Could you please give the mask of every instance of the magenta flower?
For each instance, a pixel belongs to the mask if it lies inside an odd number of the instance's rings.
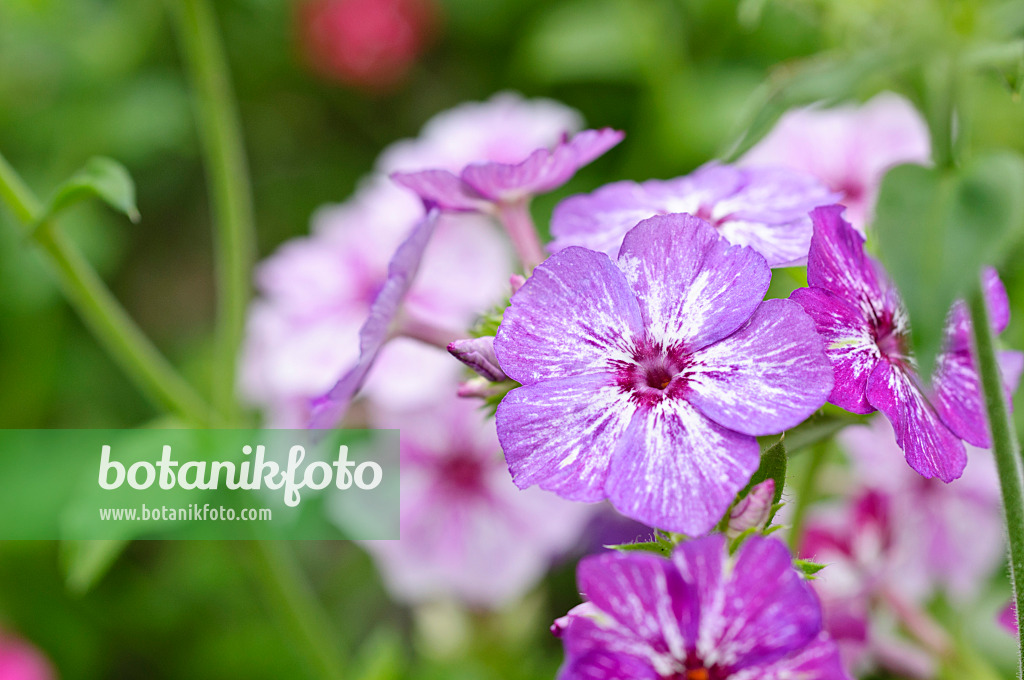
[[[806,258],[812,230],[807,213],[815,207],[835,202],[840,197],[811,175],[783,169],[746,169],[711,163],[684,177],[666,181],[652,180],[640,184],[626,181],[610,184],[590,194],[570,197],[557,205],[552,218],[553,252],[575,245],[603,252],[615,258],[626,233],[640,221],[657,214],[688,213],[709,221],[730,243],[751,247],[763,255],[771,267],[801,265]]]
[[[930,390],[921,385],[908,352],[908,322],[898,294],[879,264],[864,253],[864,238],[841,217],[842,206],[816,208],[811,214],[815,229],[808,260],[808,288],[795,290],[790,298],[803,306],[813,319],[826,344],[826,351],[835,369],[835,385],[828,401],[856,414],[881,410],[895,427],[896,439],[911,467],[925,477],[937,477],[947,482],[959,477],[967,461],[962,439],[978,447],[990,447],[979,379],[970,350],[970,323],[962,301],[953,306],[946,332],[946,345],[937,362]],[[985,271],[985,285],[994,332],[1001,332],[1009,321],[1009,307],[1004,288],[993,270]],[[1004,353],[1004,362],[1020,363],[1019,353]]]
[[[842,196],[836,201],[848,206],[847,216],[856,228],[863,231],[872,218],[879,185],[886,171],[893,166],[904,163],[928,164],[930,160],[930,140],[927,124],[907,99],[886,91],[862,105],[831,108],[809,108],[790,111],[781,118],[773,130],[740,160],[740,165],[754,167],[782,167],[813,174]]]
[[[779,432],[802,421],[822,405],[832,386],[832,372],[810,318],[788,300],[762,301],[771,275],[763,257],[749,248],[732,246],[704,221],[688,215],[666,215],[644,220],[627,234],[616,263],[603,254],[574,246],[551,256],[513,296],[494,344],[503,371],[524,386],[511,391],[497,409],[498,433],[514,480],[521,489],[536,484],[569,499],[589,502],[608,498],[620,512],[652,526],[697,535],[711,529],[758,466],[760,452],[755,436]]]
[[[51,664],[43,654],[29,643],[21,639],[0,632],[0,677],[4,680],[54,680],[57,676]]]
[[[788,551],[777,539],[755,536],[746,540],[733,558],[727,554],[725,537],[718,534],[679,544],[670,560],[655,555],[636,553],[609,553],[584,559],[578,567],[578,585],[587,602],[552,629],[561,632],[567,656],[558,680],[789,680],[848,680],[835,646],[823,631],[820,605],[809,584],[793,569]]]
[[[521,596],[543,576],[555,559],[573,547],[592,515],[594,507],[566,501],[539,489],[520,491],[511,481],[501,457],[493,422],[473,403],[447,394],[431,408],[404,414],[378,413],[374,426],[401,429],[401,482],[400,541],[367,541],[362,544],[375,559],[390,592],[399,600],[413,603],[452,598],[475,607],[496,608]]]

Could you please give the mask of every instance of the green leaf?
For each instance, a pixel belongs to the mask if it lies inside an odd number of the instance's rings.
[[[67,588],[73,594],[82,595],[89,591],[100,581],[123,551],[129,542],[124,540],[67,540],[60,543],[60,558],[64,573]]]
[[[828,565],[817,563],[812,561],[800,559],[795,559],[793,563],[795,568],[803,574],[807,579],[812,580],[816,574],[826,567]]]
[[[128,217],[134,223],[138,223],[140,216],[136,204],[135,185],[127,170],[118,162],[106,157],[94,157],[87,162],[85,166],[57,188],[39,222],[43,222],[65,208],[87,198],[98,198]]]
[[[1024,159],[1019,154],[1003,151],[979,156],[956,170],[933,169],[914,165],[898,166],[887,173],[881,185],[875,225],[879,241],[881,259],[900,291],[910,317],[912,346],[922,380],[927,384],[943,340],[943,330],[949,309],[954,300],[968,296],[978,284],[980,268],[985,265],[998,265],[1024,224]]]
[[[401,639],[398,633],[385,627],[380,627],[368,641],[361,646],[361,650],[355,661],[355,670],[352,676],[360,680],[397,680],[405,675],[405,659]]]
[[[671,543],[663,541],[651,541],[649,542],[641,542],[613,545],[606,545],[605,548],[612,549],[622,552],[649,552],[665,556],[670,556],[674,547]]]
[[[772,505],[780,503],[786,479],[787,464],[788,460],[784,442],[782,438],[762,453],[760,465],[740,497],[745,496],[754,486],[770,478],[775,482],[775,488]]]

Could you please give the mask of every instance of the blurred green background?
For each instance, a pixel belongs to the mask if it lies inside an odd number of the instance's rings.
[[[401,82],[384,90],[344,84],[310,68],[296,2],[285,0],[218,0],[214,5],[230,62],[252,174],[260,257],[306,229],[316,206],[345,199],[387,143],[415,134],[430,116],[465,100],[483,100],[501,89],[554,98],[580,110],[590,125],[625,129],[627,140],[558,192],[536,201],[537,215],[546,215],[559,198],[614,180],[677,176],[721,153],[742,129],[769,76],[822,51],[892,43],[901,20],[926,3],[912,1],[896,11],[883,0],[843,2],[776,0],[436,0],[432,41]],[[0,150],[42,197],[95,155],[110,156],[125,164],[136,182],[141,222],[135,226],[96,202],[76,205],[59,220],[143,329],[192,382],[208,393],[214,302],[209,204],[188,85],[166,3],[155,0],[1,0],[0,5]],[[6,542],[0,545],[0,627],[31,639],[56,663],[63,678],[307,678],[313,675],[287,636],[266,614],[266,594],[254,585],[252,547],[244,543],[133,543],[94,590],[78,595],[67,590],[58,544]],[[390,604],[368,558],[351,543],[295,544],[316,593],[340,628],[337,644],[352,661],[352,677],[479,678],[552,678],[562,651],[546,630],[550,620],[577,603],[571,564],[562,565],[536,593],[509,611],[484,616],[441,607],[412,611]],[[69,307],[7,210],[0,209],[0,427],[135,427],[158,416],[101,349]],[[1007,74],[994,71],[972,86],[978,142],[1024,147],[1021,105]],[[861,98],[887,87],[914,93],[915,84],[881,70],[864,73],[848,90]],[[1024,277],[1012,266],[1004,271],[1018,318],[1003,339],[1019,349]],[[897,14],[890,25],[876,22],[879,11]]]

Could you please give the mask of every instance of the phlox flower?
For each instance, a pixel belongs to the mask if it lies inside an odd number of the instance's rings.
[[[608,553],[583,559],[578,568],[578,586],[587,601],[552,628],[562,636],[567,656],[558,680],[606,679],[611,680],[847,680],[834,644],[823,631],[820,605],[810,585],[793,569],[788,551],[778,539],[755,536],[746,540],[733,557],[727,554],[725,536],[714,535],[681,543],[669,559],[646,553]]]
[[[823,602],[827,630],[839,643],[849,666],[883,665],[916,676],[928,677],[928,655],[894,634],[891,621],[917,626],[917,635],[934,637],[918,612],[932,596],[941,593],[956,603],[970,602],[1002,562],[1005,555],[999,482],[991,452],[970,447],[968,463],[961,478],[951,485],[919,476],[900,461],[891,425],[878,416],[867,425],[846,428],[838,437],[852,464],[843,476],[843,492],[839,499],[810,507],[801,545],[800,556],[829,565],[813,583]]]
[[[520,597],[541,578],[555,559],[573,547],[592,515],[593,507],[566,501],[539,489],[521,491],[511,482],[501,455],[493,424],[473,402],[459,399],[451,392],[430,408],[403,414],[378,412],[373,425],[401,429],[401,482],[400,541],[370,541],[362,543],[376,561],[388,589],[397,599],[413,603],[448,598],[476,607],[495,608]]]
[[[577,247],[563,249],[544,262],[512,297],[493,345],[503,371],[523,386],[512,390],[497,408],[498,434],[515,483],[523,489],[534,484],[572,500],[590,502],[608,498],[621,513],[661,529],[697,535],[711,529],[758,466],[761,451],[754,436],[776,433],[798,424],[822,405],[832,386],[832,372],[810,319],[791,300],[763,300],[771,274],[763,257],[750,248],[732,246],[704,221],[689,215],[666,215],[646,219],[627,234],[616,262],[601,253]]]
[[[397,172],[392,174],[393,180],[417,193],[425,203],[448,211],[493,214],[500,218],[513,241],[525,266],[529,268],[541,262],[544,256],[528,211],[528,203],[533,196],[553,190],[568,181],[579,168],[591,162],[621,141],[624,133],[606,128],[598,130],[586,130],[570,137],[566,135],[551,148],[537,148],[517,162],[478,161],[466,165],[457,173],[444,169],[433,169],[414,172]]]
[[[956,302],[949,316],[944,351],[939,355],[930,389],[922,385],[909,354],[907,317],[897,292],[878,263],[864,252],[864,238],[841,217],[842,206],[817,207],[811,214],[814,228],[807,269],[809,287],[794,291],[791,297],[809,313],[826,343],[826,351],[835,368],[835,384],[828,401],[852,412],[865,414],[879,409],[894,426],[896,439],[910,466],[924,477],[937,477],[947,482],[959,477],[967,461],[963,441],[983,448],[990,445],[979,379],[971,352],[971,328],[964,302]],[[1006,292],[994,270],[985,270],[984,283],[994,333],[1002,332],[1010,319]],[[1020,371],[1021,354],[1015,352],[1002,354],[1007,368]]]
[[[641,183],[626,181],[609,184],[590,194],[573,196],[562,201],[553,212],[551,229],[554,239],[549,248],[554,252],[575,245],[607,253],[611,257],[617,256],[625,234],[640,221],[657,214],[688,213],[708,221],[731,243],[751,247],[765,257],[771,267],[800,265],[806,257],[812,230],[807,214],[814,207],[835,202],[840,197],[811,175],[784,169],[747,169],[711,162],[687,176],[669,180],[652,180]]]
[[[836,201],[848,207],[847,216],[856,228],[863,231],[872,218],[880,182],[888,169],[902,163],[928,164],[930,160],[930,136],[924,119],[905,98],[885,91],[860,106],[816,107],[794,110],[784,114],[770,133],[743,156],[738,164],[751,167],[781,167],[809,173],[820,179],[842,196]]]
[[[538,146],[550,144],[580,125],[578,113],[551,100],[527,100],[505,92],[488,101],[463,104],[428,121],[420,138],[399,141],[384,151],[377,164],[377,173],[366,179],[347,202],[322,208],[314,216],[311,235],[288,241],[258,267],[256,281],[260,296],[250,307],[240,369],[240,391],[247,402],[262,408],[271,427],[303,427],[309,422],[312,401],[319,399],[360,361],[360,330],[386,280],[392,255],[424,215],[423,205],[415,196],[388,180],[384,173],[428,167],[461,167],[472,160],[522,158]],[[396,330],[380,350],[363,390],[371,405],[414,409],[436,398],[437,385],[455,383],[462,369],[448,356],[434,347],[464,336],[478,313],[499,302],[506,293],[512,266],[510,249],[487,217],[473,214],[442,214],[424,250],[417,275],[396,314]]]

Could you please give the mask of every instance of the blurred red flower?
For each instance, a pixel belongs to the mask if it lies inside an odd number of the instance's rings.
[[[298,17],[301,46],[313,68],[325,76],[349,85],[374,90],[385,90],[393,87],[401,81],[429,41],[437,24],[438,10],[432,0],[306,0],[300,4]]]

